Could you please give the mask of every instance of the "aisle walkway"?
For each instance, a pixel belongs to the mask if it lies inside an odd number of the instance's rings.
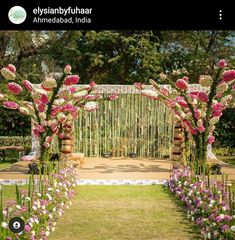
[[[64,215],[58,219],[55,232],[50,235],[48,240],[194,240],[199,239],[197,234],[191,221],[186,218],[186,213],[179,207],[166,189],[161,185],[153,186],[77,186],[77,194],[73,202],[71,209],[66,210]]]

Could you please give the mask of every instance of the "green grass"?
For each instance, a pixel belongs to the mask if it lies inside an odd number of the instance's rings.
[[[156,186],[79,186],[77,194],[73,202],[73,207],[66,211],[64,216],[59,219],[55,232],[50,236],[49,240],[139,240],[178,240],[199,239],[199,235],[190,221],[185,218],[186,214],[167,190],[161,185]]]
[[[222,162],[228,163],[234,165],[235,165],[235,156],[219,156],[219,158],[218,156],[219,160],[224,161]]]
[[[18,161],[16,158],[11,159],[13,158],[6,158],[5,161],[1,160],[0,161],[0,169],[3,169],[8,167],[14,163]]]

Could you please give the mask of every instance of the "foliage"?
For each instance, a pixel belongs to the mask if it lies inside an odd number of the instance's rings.
[[[215,147],[214,149],[213,147],[213,152],[215,155],[222,156],[235,156],[235,148],[225,147]]]
[[[10,137],[6,136],[0,136],[0,146],[30,146],[31,144],[31,136],[25,136],[27,137],[19,136],[14,136]]]
[[[27,136],[31,134],[31,121],[30,117],[24,116],[21,115],[18,111],[14,111],[4,108],[1,105],[0,108],[0,135],[3,136]]]
[[[235,112],[233,108],[224,110],[223,114],[220,120],[216,125],[215,134],[217,140],[216,141],[214,145],[216,147],[225,147],[227,146],[233,148],[235,147]]]

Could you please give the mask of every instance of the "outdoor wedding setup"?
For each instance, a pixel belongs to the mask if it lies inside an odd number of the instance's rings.
[[[198,239],[229,240],[235,239],[235,170],[233,165],[219,157],[215,142],[220,135],[216,130],[224,112],[235,107],[235,74],[234,65],[229,61],[221,59],[208,66],[206,72],[201,72],[196,81],[192,81],[186,69],[182,68],[171,71],[160,72],[154,77],[142,82],[137,81],[132,84],[99,84],[93,79],[85,84],[74,66],[67,64],[57,72],[44,72],[38,81],[32,81],[30,73],[25,73],[17,68],[16,64],[6,63],[1,70],[0,107],[9,114],[18,115],[28,121],[31,136],[0,136],[1,164],[8,164],[0,168],[0,239],[8,240],[85,239],[89,240],[110,239]],[[24,224],[21,230],[12,231],[11,220],[20,217]],[[23,128],[23,119],[12,125],[13,130]],[[135,222],[140,230],[133,229]],[[10,150],[15,159],[9,155]],[[11,158],[11,164],[6,163]]]

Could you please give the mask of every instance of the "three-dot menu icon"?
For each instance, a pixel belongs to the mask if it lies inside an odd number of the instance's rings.
[[[219,10],[219,20],[222,20],[222,10]]]

